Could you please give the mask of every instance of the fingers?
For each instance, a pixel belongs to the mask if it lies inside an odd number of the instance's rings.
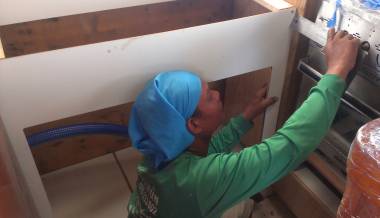
[[[278,98],[276,97],[269,97],[271,98],[267,98],[260,102],[261,106],[264,108],[266,108],[272,105],[278,101]]]
[[[256,93],[256,96],[261,99],[262,97],[263,99],[266,95],[268,91],[268,84],[266,84],[260,88]]]
[[[345,36],[349,33],[346,31],[338,31],[340,32],[336,33],[335,37],[340,38],[346,37]]]
[[[334,39],[335,38],[342,38],[346,37],[350,40],[351,40],[356,38],[354,37],[345,30],[339,31],[336,33],[334,28],[330,28],[332,29],[329,29],[328,34],[328,41],[330,41]]]
[[[332,29],[329,29],[328,34],[328,38],[327,36],[328,41],[331,40],[333,40],[335,38],[341,38],[348,37],[350,39],[354,39],[354,37],[345,30],[339,31],[336,33],[334,28],[330,28]]]
[[[330,28],[328,31],[328,36],[327,40],[329,41],[334,39],[336,33],[335,32],[335,28]]]

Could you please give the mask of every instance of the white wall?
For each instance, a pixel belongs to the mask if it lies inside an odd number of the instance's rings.
[[[22,22],[42,19],[90,12],[126,7],[160,2],[173,1],[171,0],[0,0],[0,26],[3,25]]]

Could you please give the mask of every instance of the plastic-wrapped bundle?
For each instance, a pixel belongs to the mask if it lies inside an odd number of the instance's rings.
[[[361,0],[362,4],[363,4],[370,9],[377,10],[379,10],[380,8],[380,0]]]
[[[347,183],[344,195],[338,211],[338,218],[376,218],[380,217],[380,119],[377,119],[368,123],[360,128],[352,145],[347,163]]]
[[[335,27],[339,29],[340,16],[344,15],[348,16],[347,14],[353,15],[357,16],[366,21],[373,24],[375,26],[379,24],[380,20],[380,0],[328,0],[331,8],[334,8],[329,21],[329,27]]]
[[[380,0],[334,0],[340,4],[341,3],[348,6],[350,5],[356,7],[360,7],[364,9],[371,10],[375,11],[380,9]]]

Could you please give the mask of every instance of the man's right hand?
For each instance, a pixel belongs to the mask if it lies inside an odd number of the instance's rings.
[[[349,72],[353,69],[355,65],[359,47],[360,41],[356,38],[344,31],[335,32],[333,28],[328,31],[328,36],[327,43],[324,49],[326,55],[327,67],[328,67],[327,74],[335,74],[339,76],[345,81]]]

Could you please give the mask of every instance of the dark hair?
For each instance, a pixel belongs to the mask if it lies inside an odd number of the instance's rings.
[[[201,116],[201,112],[198,107],[197,107],[195,111],[194,112],[191,117],[200,117]]]

